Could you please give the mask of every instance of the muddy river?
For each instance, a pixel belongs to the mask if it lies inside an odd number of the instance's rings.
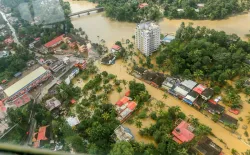
[[[88,35],[90,39],[95,42],[98,42],[98,36],[100,36],[100,39],[104,39],[109,47],[116,41],[118,40],[130,38],[134,35],[136,23],[120,22],[111,20],[105,17],[105,13],[94,13],[89,15],[81,15],[80,17],[76,16],[72,17],[72,22],[76,29],[77,28],[82,27],[83,29]],[[249,22],[250,24],[250,13],[235,16],[224,20],[216,20],[212,21],[208,20],[170,20],[166,18],[159,22],[161,29],[161,33],[171,33],[176,31],[182,22],[188,23],[190,22],[194,23],[195,26],[199,25],[200,26],[206,26],[206,27],[218,30],[223,30],[229,34],[235,33],[243,39],[245,40],[247,39],[243,36],[248,33],[250,29]],[[87,1],[79,1],[65,0],[70,2],[72,13],[88,9],[94,8],[97,4],[91,3]]]

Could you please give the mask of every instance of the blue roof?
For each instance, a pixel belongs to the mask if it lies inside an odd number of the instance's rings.
[[[170,42],[175,39],[175,36],[169,35],[167,35],[163,40],[163,41]]]
[[[19,73],[14,74],[14,77],[18,77],[22,75],[22,72],[17,72]]]

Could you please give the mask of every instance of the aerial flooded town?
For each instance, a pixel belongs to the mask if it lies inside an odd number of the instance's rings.
[[[39,154],[50,155],[76,154],[101,155],[250,155],[250,25],[250,0],[191,0],[187,1],[117,0],[0,0],[0,154],[35,155]]]

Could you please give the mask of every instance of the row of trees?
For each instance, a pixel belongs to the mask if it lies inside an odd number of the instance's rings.
[[[166,46],[168,47],[163,50],[159,52],[161,53],[157,56],[156,61],[159,66],[164,66],[163,69],[169,69],[172,75],[182,75],[186,78],[195,78],[196,80],[207,79],[223,84],[227,80],[231,79],[237,76],[244,76],[248,74],[249,68],[244,62],[249,55],[250,46],[247,42],[243,41],[235,34],[229,35],[222,31],[219,32],[212,29],[208,29],[205,27],[198,27],[194,28],[191,23],[187,26],[183,23],[182,23],[176,34],[176,39]]]

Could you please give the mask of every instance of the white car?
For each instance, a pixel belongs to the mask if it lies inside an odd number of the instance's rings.
[[[223,97],[219,96],[215,99],[213,100],[217,103],[223,99],[221,98]]]

